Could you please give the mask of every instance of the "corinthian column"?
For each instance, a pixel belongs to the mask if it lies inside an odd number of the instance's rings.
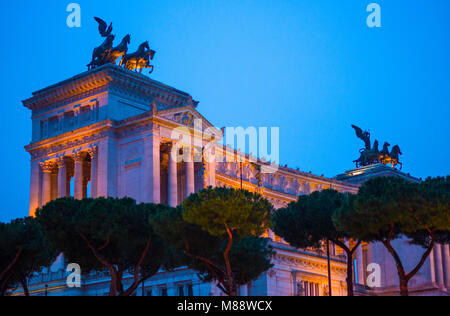
[[[73,157],[75,166],[74,183],[74,198],[79,200],[83,199],[83,157],[82,153],[77,153],[73,155]]]
[[[216,186],[216,161],[215,148],[212,148],[210,152],[209,159],[209,181],[208,185],[214,187]]]
[[[202,189],[207,188],[209,184],[209,162],[208,164],[209,158],[208,159],[209,152],[203,149],[202,150],[202,154],[201,158],[202,166],[201,174],[202,180]]]
[[[193,152],[192,148],[189,148],[189,152],[187,156],[188,161],[186,163],[186,197],[188,197],[192,194],[195,193],[195,189],[194,170],[194,163]]]
[[[178,148],[172,144],[174,143],[169,143],[171,144],[168,144],[169,153],[168,170],[168,204],[173,207],[177,207],[177,165],[176,154],[175,149]]]
[[[361,245],[357,248],[356,252],[357,266],[357,274],[358,284],[365,285],[364,275],[365,265],[364,267],[363,252],[363,245]]]
[[[91,198],[96,198],[97,196],[97,165],[98,161],[97,156],[97,147],[96,147],[89,149],[89,151],[88,152],[91,158],[91,172],[90,176],[91,182],[91,195],[90,193]]]
[[[57,160],[58,168],[58,198],[62,198],[67,196],[66,187],[67,189],[67,173],[64,156],[62,157]]]
[[[446,287],[449,291],[450,287],[450,253],[449,249],[450,245],[444,244],[442,246],[441,244],[443,256],[443,260],[445,267],[445,275],[446,277],[445,280]]]
[[[439,287],[443,287],[444,285],[443,265],[443,262],[442,249],[440,244],[435,244],[434,249],[435,256],[436,274],[436,281]]]
[[[42,183],[42,205],[43,207],[45,205],[51,201],[51,175],[53,167],[52,166],[49,162],[46,162],[41,164],[42,172],[43,172]]]
[[[147,203],[151,202],[157,204],[161,203],[161,173],[160,158],[161,142],[158,128],[154,128],[151,135],[144,140],[144,162],[143,175],[144,181],[142,201]]]

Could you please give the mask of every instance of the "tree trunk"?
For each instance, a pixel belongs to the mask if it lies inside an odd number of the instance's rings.
[[[3,280],[0,280],[0,296],[5,296],[7,288],[8,282],[12,274],[12,272],[9,272],[4,278]]]
[[[400,295],[403,296],[409,296],[408,280],[405,275],[400,276],[399,274],[400,290]]]
[[[404,269],[403,265],[399,256],[391,244],[391,240],[389,239],[383,242],[384,245],[390,253],[394,259],[396,263],[398,273],[400,288],[400,296],[409,296],[409,291],[408,284],[411,279],[417,274],[424,264],[434,247],[435,241],[434,232],[431,230],[430,235],[431,240],[429,246],[425,252],[422,256],[420,261],[412,271],[407,274]]]
[[[228,290],[228,283],[226,279],[227,277],[227,272],[219,265],[207,258],[195,255],[190,253],[189,251],[189,247],[186,247],[186,249],[184,252],[186,255],[192,258],[200,261],[204,263],[211,274],[215,276],[218,281],[217,285],[222,292],[227,296],[231,296],[230,292]]]
[[[409,281],[406,275],[403,265],[399,256],[395,250],[392,246],[389,239],[385,241],[382,242],[394,259],[395,263],[396,261],[396,266],[399,279],[400,289],[400,295],[403,296],[409,296],[408,285],[408,281]]]
[[[123,281],[123,268],[122,270],[119,266],[116,271],[117,276],[116,281],[116,289],[118,294],[116,295],[121,296],[122,296],[124,291],[123,284],[122,279]]]
[[[353,254],[349,252],[347,254],[347,276],[346,280],[347,286],[347,295],[350,296],[354,296],[354,292],[353,275]]]
[[[328,238],[326,243],[327,251],[327,265],[328,281],[329,293],[328,293],[331,298],[332,295],[332,285],[331,270],[331,266],[330,249],[330,241]]]
[[[117,288],[118,277],[117,273],[113,265],[106,260],[100,253],[99,250],[94,247],[83,233],[79,233],[79,235],[85,242],[87,246],[92,252],[93,254],[97,259],[101,263],[107,268],[111,275],[110,296],[116,296],[118,287]]]
[[[114,269],[115,268],[113,268],[109,270],[111,275],[111,279],[110,290],[109,296],[116,296],[117,294],[117,280],[118,280],[116,272]]]
[[[130,296],[138,287],[140,283],[139,276],[140,268],[144,261],[147,255],[150,248],[151,243],[151,239],[149,239],[146,244],[145,249],[144,249],[138,262],[135,267],[133,284],[123,293],[122,292],[122,296]]]
[[[24,293],[25,296],[27,297],[31,296],[30,295],[28,287],[26,278],[20,278],[20,282],[22,286]]]
[[[361,245],[361,241],[357,242],[353,249],[349,249],[346,245],[346,244],[338,240],[330,240],[334,243],[340,247],[346,252],[347,258],[347,276],[346,280],[347,286],[347,295],[350,296],[354,296],[354,292],[353,273],[354,268],[353,263],[353,255],[357,248]]]
[[[228,290],[230,294],[229,296],[236,296],[236,291],[233,277],[229,258],[229,254],[231,250],[233,242],[233,238],[231,230],[227,228],[227,232],[229,240],[226,248],[224,252],[224,257],[227,273],[228,286]]]
[[[11,262],[8,265],[0,274],[0,282],[4,282],[3,281],[9,273],[13,266],[15,265],[19,258],[21,254],[22,250],[22,248],[19,248],[15,256]]]

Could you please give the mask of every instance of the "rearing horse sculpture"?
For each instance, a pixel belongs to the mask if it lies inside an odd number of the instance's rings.
[[[352,162],[356,163],[356,167],[358,168],[378,163],[381,163],[385,165],[391,164],[394,169],[398,163],[402,169],[402,164],[399,160],[399,155],[403,155],[398,145],[394,146],[391,152],[389,152],[389,148],[391,145],[387,142],[384,143],[383,148],[380,153],[378,149],[379,144],[377,140],[374,143],[373,147],[371,147],[370,138],[370,133],[354,125],[351,126],[355,131],[357,137],[364,141],[365,145],[365,148],[360,149],[360,158]]]
[[[135,53],[129,54],[124,55],[120,64],[120,66],[124,66],[127,70],[133,70],[141,72],[143,68],[152,68],[149,65],[150,59],[153,59],[155,52],[150,50],[148,40],[140,45],[138,49]]]
[[[153,60],[154,56],[156,52],[153,50],[149,49],[146,53],[144,58],[139,59],[136,71],[139,71],[140,74],[144,68],[149,68],[151,69],[149,73],[151,74],[153,71],[153,67],[154,66],[150,65],[150,61]]]
[[[387,164],[391,164],[394,169],[397,164],[401,165],[400,166],[400,169],[402,169],[402,164],[403,163],[399,162],[400,155],[402,155],[402,153],[399,146],[397,145],[395,145],[389,154],[383,158],[382,163]]]
[[[113,63],[115,64],[118,58],[123,57],[128,51],[128,44],[130,44],[131,37],[128,33],[122,40],[120,44],[116,47],[111,49],[109,55],[106,59],[106,63]]]

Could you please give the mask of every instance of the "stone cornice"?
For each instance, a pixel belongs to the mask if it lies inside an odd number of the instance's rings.
[[[145,100],[156,100],[170,107],[177,107],[189,105],[196,107],[198,102],[194,101],[190,95],[186,93],[151,79],[143,75],[122,68],[112,64],[108,64],[90,71],[85,72],[69,79],[33,93],[33,97],[23,101],[24,106],[32,110],[43,108],[53,107],[95,94],[108,88],[122,94],[135,96],[139,96]]]
[[[337,180],[346,181],[353,184],[359,184],[363,183],[368,180],[375,177],[386,176],[401,177],[408,181],[417,183],[422,181],[421,180],[399,170],[382,164],[377,164],[355,169],[348,170],[343,174],[337,176]]]
[[[259,188],[256,184],[243,180],[243,188],[250,191],[254,192],[258,192],[266,198],[272,203],[274,203],[286,205],[297,200],[299,198],[295,196],[287,193],[272,190],[268,188],[263,186]],[[240,187],[240,179],[232,177],[228,175],[222,173],[216,170],[216,181],[230,186],[235,188]]]
[[[237,161],[241,160],[247,164],[252,163],[267,167],[267,169],[275,169],[277,176],[284,177],[294,177],[298,180],[304,182],[310,182],[322,188],[320,189],[334,189],[340,191],[346,191],[354,194],[358,192],[360,185],[346,181],[339,180],[335,178],[328,178],[326,177],[304,172],[299,169],[294,170],[294,169],[287,166],[273,165],[263,159],[255,157],[251,155],[245,154],[228,146],[223,146],[217,143],[216,150],[222,150],[223,152],[224,161],[230,162],[231,161]]]
[[[69,140],[59,141],[51,144],[45,145],[36,146],[33,144],[25,147],[30,154],[32,160],[38,160],[46,158],[50,156],[57,155],[68,151],[72,151],[80,147],[97,142],[104,138],[114,136],[113,132],[110,128],[106,127],[97,131],[78,135],[73,137]]]
[[[296,253],[283,254],[277,253],[274,259],[275,263],[289,265],[293,265],[297,267],[303,267],[301,268],[311,269],[315,271],[320,272],[326,276],[328,268],[325,259],[318,258],[311,254],[306,255],[306,254],[301,255]],[[344,276],[346,272],[345,264],[332,260],[331,271],[336,274]]]
[[[115,122],[110,120],[105,120],[105,121],[87,126],[53,137],[27,145],[25,149],[30,155],[32,160],[36,160],[47,159],[48,157],[58,155],[70,151],[77,150],[81,147],[95,143],[107,137],[116,138],[115,126]]]
[[[324,178],[319,181],[314,177],[309,177],[303,174],[299,174],[295,172],[291,172],[287,170],[282,170],[278,169],[274,174],[267,174],[267,177],[278,177],[276,178],[284,177],[285,180],[279,189],[270,188],[263,180],[263,184],[261,188],[259,188],[256,183],[254,178],[251,182],[245,177],[243,181],[243,187],[248,190],[253,191],[262,190],[262,194],[266,197],[273,203],[282,204],[286,205],[291,202],[297,200],[298,196],[292,192],[291,182],[310,184],[321,185],[320,190],[329,188],[331,185],[335,190],[342,191],[348,191],[356,194],[355,185],[349,184],[342,182],[337,183],[330,179],[327,182]],[[216,168],[216,174],[217,180],[224,184],[234,187],[240,187],[240,177],[238,173],[237,175],[224,173],[223,170]],[[297,188],[301,191],[297,193],[302,194],[308,193],[302,191],[303,189]]]

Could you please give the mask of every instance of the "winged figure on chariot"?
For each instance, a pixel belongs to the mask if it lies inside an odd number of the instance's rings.
[[[360,149],[360,156],[357,160],[353,161],[356,165],[357,168],[380,163],[387,165],[390,164],[394,169],[398,165],[400,165],[400,169],[402,169],[402,164],[399,160],[399,156],[403,154],[402,153],[399,146],[397,145],[394,146],[390,152],[389,150],[390,144],[387,142],[385,142],[381,151],[379,151],[379,143],[376,139],[372,147],[370,138],[371,136],[369,131],[364,131],[360,128],[352,124],[352,128],[356,131],[356,136],[362,140],[365,144],[365,148]]]

